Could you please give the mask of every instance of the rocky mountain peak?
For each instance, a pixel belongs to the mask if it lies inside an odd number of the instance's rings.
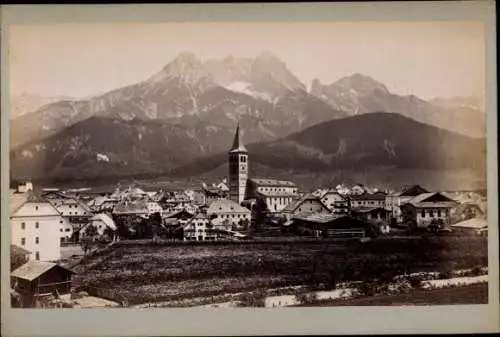
[[[371,93],[375,91],[380,91],[384,93],[389,93],[387,87],[369,76],[358,73],[348,76],[344,77],[332,84],[332,86],[336,86],[342,88],[353,90],[367,94]]]

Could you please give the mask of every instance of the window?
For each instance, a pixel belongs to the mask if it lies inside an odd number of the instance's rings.
[[[421,213],[421,217],[424,218],[425,218],[425,210],[422,210]]]
[[[37,206],[35,206],[35,210],[38,210],[39,207]]]
[[[39,224],[37,221],[35,224],[35,228],[39,228]]]
[[[66,227],[65,232],[69,232],[70,230],[71,229],[67,228]]]
[[[35,240],[35,244],[39,244],[39,237],[36,237]]]
[[[21,229],[24,230],[25,228],[25,223],[23,223],[25,222],[21,223]]]
[[[40,260],[40,253],[38,252],[36,252],[35,260],[36,258],[36,260]]]
[[[438,217],[441,217],[441,209],[438,209],[437,214]]]
[[[435,211],[431,210],[429,212],[431,218],[435,217],[434,216],[434,212]]]
[[[64,229],[60,228],[60,232],[63,232],[63,230]]]
[[[63,220],[60,220],[60,224],[63,224]]]
[[[25,245],[25,240],[26,242],[25,238],[21,238],[21,245]]]

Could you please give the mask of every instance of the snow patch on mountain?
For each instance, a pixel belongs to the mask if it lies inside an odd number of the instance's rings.
[[[101,161],[108,162],[110,161],[108,156],[104,154],[98,153],[97,152],[96,157],[97,161]]]
[[[268,101],[268,102],[272,102],[272,99],[269,94],[264,93],[256,91],[251,89],[251,83],[243,81],[235,81],[224,87],[227,89],[227,90],[252,96],[252,97]]]

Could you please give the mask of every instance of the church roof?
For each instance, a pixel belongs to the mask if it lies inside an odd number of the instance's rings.
[[[241,137],[239,124],[238,124],[235,135],[233,141],[232,148],[231,146],[230,152],[247,152],[247,150],[244,145]]]

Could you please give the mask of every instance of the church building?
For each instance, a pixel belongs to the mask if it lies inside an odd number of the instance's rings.
[[[272,179],[257,179],[255,178],[249,179],[248,152],[243,144],[239,126],[238,124],[232,146],[228,153],[229,167],[229,191],[230,199],[240,205],[244,202],[251,206],[255,200],[260,198],[265,201],[268,209],[272,213],[278,213],[284,209],[288,204],[294,201],[298,198],[298,188],[294,182]]]

